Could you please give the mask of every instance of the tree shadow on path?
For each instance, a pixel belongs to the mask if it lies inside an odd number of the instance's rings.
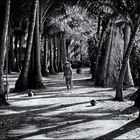
[[[32,121],[27,119],[26,120],[24,123],[25,124],[31,125],[35,125],[40,129],[35,132],[33,132],[25,134],[20,134],[19,136],[11,137],[13,136],[6,137],[9,139],[18,139],[27,138],[43,134],[45,134],[47,138],[49,136],[56,138],[61,138],[61,136],[68,136],[68,135],[76,133],[76,132],[70,130],[67,132],[59,133],[59,136],[53,136],[49,134],[49,133],[53,132],[67,129],[75,125],[87,123],[91,122],[95,120],[108,120],[112,119],[113,116],[114,118],[114,113],[108,114],[110,115],[94,116],[87,116],[83,114],[80,115],[75,112],[66,112],[55,114],[50,117],[57,120],[53,120],[53,122],[47,117],[44,118],[42,115],[42,117],[38,114],[42,112],[48,112],[55,109],[48,110],[47,108],[46,111],[44,110],[40,110],[36,111],[32,114],[29,116],[32,116]],[[137,128],[140,127],[140,123],[139,123],[136,121],[132,121],[116,130],[113,131],[98,138],[96,139],[112,139],[117,137],[128,132]],[[117,114],[118,115],[123,113],[127,113],[131,114],[132,112],[127,111],[132,109],[132,107],[130,107]],[[37,115],[39,118],[40,116],[40,120],[37,120],[33,118]],[[50,128],[49,125],[54,126]],[[66,106],[60,106],[63,107],[68,107]],[[18,127],[19,129],[21,128],[19,127]],[[47,127],[49,128],[46,128]]]
[[[110,140],[116,138],[130,131],[140,127],[140,121],[135,120],[133,121],[132,121],[121,127],[120,128],[110,132],[111,133],[108,133],[97,138],[94,140],[107,140],[105,139]]]

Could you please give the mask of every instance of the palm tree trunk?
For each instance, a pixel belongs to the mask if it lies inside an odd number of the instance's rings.
[[[38,4],[38,0],[33,0],[33,7],[31,15],[29,27],[28,34],[27,43],[24,62],[22,70],[19,77],[17,81],[16,80],[15,90],[19,90],[21,91],[27,89],[28,83],[28,75],[29,65],[31,54],[32,44],[33,40],[33,36],[35,25],[36,17],[36,13]]]
[[[124,85],[127,86],[134,86],[134,84],[131,72],[129,58],[128,61],[125,74],[124,79]],[[131,31],[130,26],[131,25],[127,25],[125,26],[124,39],[124,56],[125,54],[125,53],[127,49],[130,38]]]
[[[123,86],[124,78],[127,66],[128,61],[132,50],[135,39],[135,36],[137,32],[138,28],[139,27],[135,27],[133,31],[132,30],[132,34],[131,34],[129,43],[124,57],[123,60],[121,70],[119,76],[117,87],[116,92],[115,100],[121,101],[125,100],[123,98],[123,92],[122,94],[123,88]]]
[[[110,60],[112,49],[113,45],[112,47],[112,43],[114,36],[113,32],[114,34],[114,27],[113,23],[111,29],[108,42],[107,47],[108,48],[106,53],[107,55],[105,62],[105,66],[106,64],[105,69],[103,73],[105,74],[103,74],[105,77],[103,84],[106,88],[109,84],[110,79],[109,74],[110,64]]]
[[[98,77],[98,72],[99,60],[101,52],[101,51],[103,44],[104,38],[103,40],[105,32],[105,28],[103,28],[101,34],[98,46],[97,54],[96,59],[94,72],[93,70],[92,75],[92,80],[93,78],[95,82],[98,83],[97,78],[98,80],[97,75]]]
[[[65,32],[63,32],[62,35],[62,54],[63,58],[62,56],[63,62],[62,60],[63,64],[64,64],[67,59],[66,56],[66,43]]]
[[[16,72],[20,72],[19,67],[19,59],[18,54],[19,56],[18,51],[18,46],[17,48],[18,44],[18,39],[16,35],[15,39],[15,43],[14,41],[15,45],[15,52],[14,50],[15,54],[14,52],[15,56],[15,70]]]
[[[59,67],[59,71],[62,72],[63,70],[63,65],[65,62],[67,58],[66,57],[66,47],[65,36],[65,32],[61,32],[60,35],[60,58]]]
[[[34,43],[33,41],[34,47],[34,69],[32,73],[33,77],[32,75],[32,83],[31,81],[30,85],[31,83],[30,88],[34,88],[37,89],[42,88],[44,87],[42,81],[41,67],[40,60],[40,40],[39,25],[39,4],[37,8],[36,20],[34,32],[34,37],[33,39]]]
[[[55,64],[56,62],[57,72],[59,72],[59,55],[58,57],[59,53],[59,45],[58,41],[59,43],[58,36],[57,34],[55,37],[56,50],[56,60]]]
[[[22,69],[22,55],[23,43],[23,39],[22,36],[19,40],[19,53],[18,51],[19,55],[19,68],[21,72]]]
[[[58,72],[57,61],[57,39],[55,35],[54,38],[54,66],[55,72]]]
[[[83,63],[82,50],[82,45],[80,45],[80,58],[81,64],[81,68],[83,68]]]
[[[53,44],[52,40],[53,42],[52,38],[49,38],[49,42],[50,56],[50,64],[49,73],[53,75],[54,73],[55,75],[55,72],[53,62],[54,62],[53,59]]]
[[[13,37],[14,36],[10,35],[10,45],[8,53],[9,51],[9,58],[8,56],[9,60],[9,72],[12,71],[16,70],[15,69],[15,67],[14,63],[15,65],[14,60],[14,50]]]
[[[6,47],[6,42],[8,31],[8,27],[10,12],[10,2],[11,2],[10,0],[6,0],[5,3],[5,10],[4,8],[5,12],[4,13],[0,13],[1,19],[0,23],[1,22],[2,23],[0,29],[0,103],[2,103],[7,104],[4,91],[3,88],[4,90],[3,85],[3,75],[4,59]]]
[[[57,42],[57,62],[58,72],[61,72],[60,65],[59,66],[60,62],[60,37],[58,33],[57,37],[58,41]]]
[[[48,40],[46,36],[45,35],[44,44],[44,55],[43,64],[42,71],[42,75],[46,77],[46,75],[47,77],[49,73],[48,68]]]
[[[31,81],[33,81],[32,77],[35,75],[33,75],[34,69],[34,59],[35,55],[34,54],[35,50],[34,52],[35,46],[34,48],[34,43],[33,43],[31,51],[31,56],[29,65],[28,76],[28,85],[27,83],[28,87],[28,88],[32,88],[33,82]]]
[[[70,47],[69,48],[71,41],[71,37],[70,40],[66,42],[66,57],[69,62],[70,60],[70,49],[69,51]]]
[[[64,52],[63,48],[62,37],[62,33],[60,33],[59,36],[59,44],[60,42],[59,47],[59,72],[62,72],[63,70],[63,50]]]
[[[100,36],[101,22],[101,14],[99,13],[98,17],[98,21],[97,34],[98,39]]]
[[[108,75],[107,77],[109,66],[109,61],[112,45],[113,35],[114,27],[113,23],[109,26],[111,26],[110,29],[108,38],[106,46],[106,48],[104,56],[105,56],[104,59],[100,75],[99,82],[98,81],[99,85],[103,86],[107,86],[108,82]]]
[[[8,34],[7,41],[7,53],[5,58],[6,60],[6,71],[9,75],[11,72],[11,59],[9,63],[9,61],[10,47],[10,34]],[[10,30],[9,28],[8,30]]]

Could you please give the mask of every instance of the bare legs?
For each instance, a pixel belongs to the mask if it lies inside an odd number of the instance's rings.
[[[67,91],[70,92],[71,92],[72,88],[73,90],[73,85],[72,78],[66,78],[66,83]]]

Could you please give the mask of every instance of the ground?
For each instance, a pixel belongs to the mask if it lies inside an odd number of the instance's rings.
[[[73,74],[74,88],[72,93],[67,93],[62,73],[56,75],[52,75],[46,78],[42,78],[46,87],[45,89],[37,90],[31,90],[34,94],[34,96],[28,98],[28,91],[18,93],[10,92],[8,97],[10,105],[9,107],[3,106],[0,107],[0,138],[3,139],[108,139],[140,139],[140,122],[134,120],[138,117],[138,110],[133,106],[134,102],[129,99],[130,95],[137,89],[133,88],[130,88],[123,92],[125,98],[124,102],[119,102],[111,100],[115,97],[115,90],[112,88],[107,88],[95,87],[93,81],[90,80],[91,76],[89,70],[90,69],[83,69],[83,74],[77,74],[75,69],[73,70],[74,76]],[[10,85],[10,89],[13,90],[15,82],[18,76],[19,75],[15,73],[11,73],[13,74],[8,75],[8,80]],[[98,103],[94,106],[91,106],[90,101],[95,99]]]

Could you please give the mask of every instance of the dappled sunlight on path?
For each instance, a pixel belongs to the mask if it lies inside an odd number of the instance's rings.
[[[138,115],[137,109],[133,105],[133,101],[127,100],[127,99],[123,102],[117,102],[112,100],[115,95],[115,91],[111,88],[107,88],[95,87],[93,82],[90,79],[91,76],[88,69],[84,69],[82,74],[76,74],[74,69],[74,88],[72,93],[67,93],[66,90],[65,83],[63,79],[62,73],[56,75],[52,75],[46,78],[43,78],[46,88],[39,90],[32,90],[35,96],[29,97],[27,95],[28,91],[20,93],[9,93],[9,101],[12,106],[6,107],[0,107],[0,134],[1,138],[18,139],[96,139],[109,139],[107,138],[113,139],[118,138],[123,139],[128,138],[126,139],[132,138],[130,139],[140,138],[140,123],[134,121]],[[90,101],[94,99],[97,101],[96,106],[91,106]],[[12,83],[12,77],[16,77],[8,75]],[[125,92],[124,97],[131,93]]]

